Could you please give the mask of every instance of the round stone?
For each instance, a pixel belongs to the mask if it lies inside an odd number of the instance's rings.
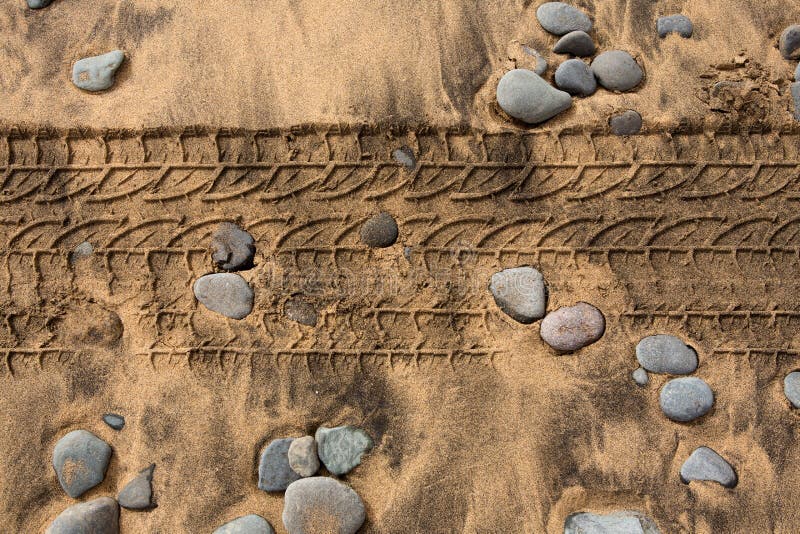
[[[155,463],[140,471],[130,482],[128,482],[120,492],[118,496],[119,505],[127,509],[140,510],[152,507],[152,488],[151,484],[155,467]]]
[[[561,352],[572,352],[595,342],[601,338],[605,330],[605,319],[601,311],[590,304],[584,302],[580,302],[573,306],[562,307],[546,316],[542,321],[540,328],[540,337],[555,350]]]
[[[645,387],[649,382],[649,377],[646,370],[640,367],[632,372],[632,377],[635,383],[640,386]]]
[[[784,392],[786,397],[790,402],[794,408],[800,408],[800,371],[793,371],[786,375],[784,379]]]
[[[291,484],[286,490],[282,520],[289,534],[355,534],[365,521],[365,510],[363,502],[356,492],[346,485],[330,477],[311,477],[299,480]]]
[[[306,436],[296,439],[291,443],[287,454],[290,467],[298,474],[302,477],[309,477],[314,475],[319,469],[320,463],[317,451],[317,446],[314,437],[310,436]]]
[[[503,270],[492,275],[489,286],[489,290],[494,298],[495,302],[502,311],[520,323],[529,324],[544,317],[546,309],[547,294],[543,276],[539,271],[531,267],[518,267]]]
[[[688,422],[696,419],[704,415],[713,407],[714,397],[712,390],[704,380],[696,377],[683,377],[669,380],[661,390],[659,399],[662,412],[670,419],[677,422]]]
[[[631,89],[637,86],[641,81],[643,77],[643,72],[641,68],[635,60],[628,52],[616,50],[601,53],[595,58],[591,64],[591,68],[600,84],[605,88],[610,90],[623,92]]]
[[[709,481],[716,482],[727,488],[732,488],[736,486],[738,481],[738,477],[732,466],[720,455],[715,451],[709,447],[701,446],[694,450],[687,460],[684,462],[680,470],[680,477],[683,482],[687,484],[692,481]]]
[[[502,110],[510,116],[514,118],[530,124],[540,123],[549,119],[567,109],[571,106],[572,100],[569,94],[554,88],[533,71],[522,69],[515,69],[508,72],[501,78],[497,88],[497,101]]]
[[[90,257],[93,253],[93,246],[88,241],[84,241],[75,247],[70,255],[70,263],[74,264],[84,258]]]
[[[316,326],[318,318],[317,311],[313,305],[300,298],[290,298],[284,305],[284,314],[287,318],[300,324],[313,327]]]
[[[611,117],[609,123],[612,133],[620,136],[635,135],[641,130],[642,124],[642,118],[640,114],[633,110],[628,110]]]
[[[111,447],[100,438],[85,430],[74,430],[62,437],[56,444],[53,451],[52,463],[60,484],[64,490],[70,497],[77,498],[90,489],[96,486],[102,482],[112,453]]]
[[[637,511],[625,510],[604,514],[585,512],[570,514],[565,521],[564,534],[661,534],[653,520]]]
[[[97,56],[89,57],[79,60],[73,65],[72,78],[73,83],[79,88],[86,91],[94,92],[109,89],[114,83],[115,73],[122,63],[124,59],[124,52],[120,50],[117,50]]]
[[[579,59],[569,59],[560,64],[555,73],[554,79],[557,87],[573,95],[584,96],[589,96],[595,92],[597,88],[597,83],[594,75],[590,67],[585,63]]]
[[[103,415],[102,419],[108,426],[115,430],[121,430],[125,424],[125,420],[123,416],[116,414],[108,413]]]
[[[250,514],[233,520],[217,528],[212,534],[275,534],[275,531],[267,520],[260,516],[255,514]]]
[[[77,534],[81,533],[102,534],[119,534],[119,508],[116,501],[109,497],[101,497],[89,501],[76,504],[68,508],[58,515],[45,532],[45,534]]]
[[[212,258],[216,265],[223,270],[230,271],[252,268],[255,251],[255,242],[253,237],[247,232],[230,222],[224,222],[219,225],[213,235],[211,241]]]
[[[288,458],[288,451],[294,438],[280,438],[272,441],[264,450],[261,456],[259,466],[259,477],[258,486],[261,490],[269,492],[278,491],[283,491],[293,482],[301,478],[290,466]]]
[[[680,375],[689,374],[695,371],[698,365],[698,358],[696,352],[679,338],[671,335],[661,334],[644,337],[636,346],[636,354],[637,360],[642,367],[649,372]]]
[[[365,222],[361,228],[360,235],[362,243],[372,248],[385,248],[393,245],[397,240],[399,233],[398,225],[395,220],[389,213],[381,212]]]
[[[348,425],[331,428],[319,427],[316,432],[315,436],[319,458],[328,470],[335,475],[344,475],[361,463],[362,456],[373,448],[373,440],[363,429]]]
[[[592,38],[588,33],[579,30],[570,32],[560,38],[553,48],[554,52],[560,54],[569,54],[580,57],[590,56],[595,53],[596,48]]]
[[[779,50],[784,59],[798,59],[800,56],[800,25],[793,25],[786,28],[781,34],[779,40]]]
[[[659,17],[657,20],[657,30],[659,37],[663,38],[671,33],[675,33],[684,38],[688,38],[692,36],[693,30],[693,25],[690,19],[684,15],[680,14]]]
[[[548,2],[540,5],[536,12],[536,17],[543,28],[550,33],[557,35],[563,35],[573,31],[578,31],[589,32],[592,27],[592,23],[588,16],[580,10],[572,6],[562,2]]]
[[[216,273],[202,276],[195,282],[193,287],[195,296],[199,302],[212,311],[233,319],[241,319],[246,317],[253,309],[254,292],[247,282],[238,274],[230,273]]]

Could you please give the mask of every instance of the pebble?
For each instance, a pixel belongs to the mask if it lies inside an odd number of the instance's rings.
[[[216,265],[223,270],[230,271],[252,268],[255,251],[255,240],[250,234],[233,223],[223,222],[218,226],[211,239],[212,258]]]
[[[568,59],[559,65],[555,73],[554,79],[557,87],[573,95],[584,96],[589,96],[595,92],[597,88],[597,83],[594,75],[590,67],[580,59]]]
[[[489,290],[493,295],[495,302],[502,311],[520,323],[529,324],[544,317],[546,311],[547,293],[543,277],[539,271],[531,267],[517,267],[503,270],[492,275],[489,286]]]
[[[52,462],[60,483],[65,492],[71,497],[76,498],[102,482],[112,453],[111,447],[101,439],[86,430],[74,430],[62,437],[56,444],[53,451]]]
[[[514,69],[505,74],[497,85],[497,102],[504,112],[510,116],[527,123],[533,124],[543,122],[568,109],[572,103],[570,95],[553,87],[534,72],[524,69]]]
[[[363,502],[356,492],[348,486],[330,477],[309,477],[293,483],[286,489],[282,520],[289,534],[355,534],[365,521],[365,510]]]
[[[259,477],[258,486],[261,490],[270,492],[277,491],[283,491],[293,482],[301,478],[290,466],[288,458],[288,450],[294,438],[280,438],[272,441],[264,450],[261,456],[259,466]]]
[[[621,136],[633,135],[639,132],[642,126],[642,118],[640,114],[633,110],[626,110],[626,111],[611,117],[609,121],[610,127],[613,134]]]
[[[794,78],[796,82],[800,82],[800,63],[798,63],[794,73]]]
[[[46,530],[44,534],[79,534],[83,533],[100,534],[119,534],[119,508],[116,501],[109,497],[101,497],[89,501],[76,504],[68,508],[58,515]]]
[[[675,33],[684,38],[688,38],[692,36],[693,30],[693,25],[690,19],[684,15],[680,14],[659,17],[657,20],[657,30],[659,37],[663,38],[671,33]]]
[[[74,264],[81,259],[87,257],[91,256],[93,253],[93,246],[88,241],[84,241],[75,247],[70,255],[70,262]]]
[[[120,50],[116,50],[102,55],[90,57],[79,60],[74,64],[72,74],[72,81],[79,88],[88,91],[94,92],[109,89],[114,83],[114,77],[117,70],[124,60],[124,52]]]
[[[284,315],[291,320],[304,325],[313,327],[317,325],[318,317],[317,312],[313,305],[299,298],[290,298],[284,305]]]
[[[640,367],[633,371],[632,375],[633,379],[637,385],[644,387],[649,383],[649,377],[646,370]]]
[[[698,368],[698,358],[696,352],[679,338],[671,335],[660,334],[648,336],[640,340],[636,347],[636,359],[642,367],[649,372],[679,375],[690,374]]]
[[[591,36],[584,31],[577,30],[568,33],[559,39],[553,48],[554,52],[560,54],[569,54],[580,57],[590,56],[595,53],[596,49],[595,45]]]
[[[408,147],[404,145],[394,151],[393,154],[394,159],[408,171],[413,171],[416,167],[417,163],[416,158],[413,151]]]
[[[526,45],[522,45],[522,49],[524,53],[533,57],[536,59],[536,63],[533,72],[540,76],[544,75],[547,69],[548,64],[546,59],[536,50]]]
[[[588,16],[577,8],[562,2],[548,2],[540,5],[536,12],[536,17],[543,28],[550,33],[557,35],[563,35],[573,31],[578,31],[589,32],[592,27],[592,23]]]
[[[348,425],[331,428],[319,427],[316,432],[315,436],[319,458],[328,470],[335,475],[341,475],[345,474],[361,463],[362,455],[372,449],[374,444],[370,436],[363,430],[353,426]]]
[[[605,514],[599,514],[588,512],[582,512],[569,515],[565,521],[564,534],[661,534],[656,524],[652,519],[636,511],[618,511]]]
[[[366,245],[372,248],[385,248],[393,245],[396,241],[399,234],[399,230],[396,221],[389,213],[381,212],[365,222],[361,228],[360,235],[361,241]]]
[[[711,389],[704,380],[696,377],[683,377],[670,380],[665,384],[660,393],[660,405],[663,412],[669,419],[679,422],[689,422],[706,414],[714,404],[714,396]]]
[[[300,438],[294,439],[290,445],[287,455],[289,464],[293,471],[294,471],[302,477],[309,477],[314,475],[318,470],[320,466],[316,443],[313,436],[305,436]]]
[[[591,67],[600,85],[609,90],[624,92],[637,86],[642,80],[643,76],[643,72],[641,68],[635,60],[628,52],[617,50],[600,53],[592,62]]]
[[[548,314],[543,320],[540,327],[540,337],[555,350],[561,352],[572,352],[595,342],[601,338],[605,330],[605,319],[601,311],[590,304],[584,302],[580,302],[573,306],[562,307]]]
[[[794,105],[794,119],[800,121],[800,82],[795,82],[791,84],[790,89]]]
[[[195,296],[200,303],[210,310],[233,319],[241,319],[247,316],[252,310],[253,306],[254,292],[247,282],[239,274],[227,273],[216,273],[202,276],[194,284],[193,288]]]
[[[684,462],[680,470],[680,476],[682,481],[687,484],[691,481],[709,481],[716,482],[727,488],[732,488],[736,486],[738,479],[735,471],[731,465],[721,456],[715,451],[709,447],[701,446],[694,450],[687,460]]]
[[[787,399],[790,401],[794,408],[800,408],[800,371],[793,371],[786,375],[784,379],[784,393]]]
[[[275,531],[267,520],[260,516],[255,514],[245,515],[229,522],[214,530],[212,534],[275,534]]]
[[[103,415],[102,419],[108,426],[115,430],[122,430],[125,424],[125,420],[123,416],[116,414],[108,413]]]
[[[800,25],[792,25],[785,29],[780,36],[779,41],[779,49],[781,54],[784,59],[798,59],[800,56]]]
[[[137,510],[150,508],[153,504],[152,499],[152,481],[155,464],[151,465],[139,472],[140,473],[123,487],[118,496],[118,503],[124,508]]]
[[[41,9],[46,7],[50,5],[53,0],[27,0],[27,4],[29,8],[34,9]]]

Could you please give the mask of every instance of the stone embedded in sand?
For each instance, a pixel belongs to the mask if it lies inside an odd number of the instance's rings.
[[[798,59],[800,56],[800,25],[793,25],[786,28],[781,34],[779,40],[779,50],[784,59]]]
[[[694,450],[687,460],[684,462],[680,470],[680,476],[682,481],[687,484],[692,481],[709,481],[716,482],[727,488],[732,488],[736,486],[738,479],[734,469],[724,458],[715,451],[709,447],[701,446]]]
[[[592,27],[592,23],[588,16],[577,8],[562,2],[548,2],[540,5],[536,12],[536,16],[539,22],[544,29],[549,32],[556,35],[563,35],[573,31],[580,31],[589,32]]]
[[[793,99],[794,109],[794,119],[800,121],[800,82],[795,82],[791,84],[790,91]]]
[[[393,154],[394,159],[408,171],[413,171],[416,167],[417,163],[416,158],[413,151],[408,147],[404,145],[394,151]]]
[[[649,383],[649,377],[646,370],[640,367],[633,371],[632,375],[633,379],[637,385],[644,387]]]
[[[611,117],[609,121],[610,129],[613,134],[623,136],[634,135],[640,131],[642,126],[642,118],[640,114],[633,110],[627,110]]]
[[[318,470],[320,466],[316,442],[313,436],[306,436],[296,439],[291,443],[287,454],[290,467],[298,474],[302,477],[309,477],[314,475]]]
[[[304,325],[313,327],[317,325],[318,316],[317,312],[313,305],[300,298],[290,298],[284,305],[284,315],[291,320]]]
[[[642,367],[648,371],[658,373],[681,375],[693,373],[697,368],[698,364],[697,353],[680,339],[671,335],[659,334],[645,337],[639,341],[636,347],[636,354],[637,360]]]
[[[518,267],[503,270],[492,275],[489,286],[489,290],[493,295],[495,302],[502,311],[520,323],[529,324],[544,317],[546,309],[547,294],[543,276],[539,271],[531,267]]]
[[[355,534],[365,521],[365,509],[362,500],[354,490],[339,481],[329,477],[309,477],[292,483],[286,490],[282,520],[289,534]]]
[[[116,414],[108,413],[103,415],[102,419],[108,426],[115,430],[121,430],[125,424],[125,420],[123,416]]]
[[[796,82],[800,82],[800,63],[799,63],[796,68],[794,74],[794,78]]]
[[[787,399],[790,401],[794,408],[800,408],[800,371],[793,371],[786,375],[784,379],[784,393]]]
[[[547,69],[548,63],[546,59],[536,50],[527,45],[523,45],[521,46],[523,53],[524,53],[535,58],[536,62],[533,72],[540,76],[544,75]]]
[[[568,93],[555,89],[534,72],[524,69],[514,69],[505,74],[497,85],[497,101],[499,105],[509,116],[530,124],[540,123],[549,119],[567,109],[572,105],[572,99]]]
[[[93,434],[85,430],[74,430],[62,437],[56,444],[53,451],[52,462],[60,483],[65,492],[71,497],[76,498],[102,482],[112,453],[111,447],[105,442]]]
[[[118,496],[118,502],[123,508],[136,510],[149,508],[153,505],[152,500],[152,481],[155,464],[151,465],[139,472],[140,473],[123,487]]]
[[[216,273],[202,276],[194,284],[193,288],[195,296],[200,303],[210,310],[233,319],[241,319],[245,317],[252,311],[254,295],[253,290],[245,280],[237,274],[229,273]]]
[[[548,314],[543,320],[540,327],[540,337],[555,350],[561,352],[572,352],[595,342],[601,338],[605,330],[605,319],[601,311],[590,304],[584,302],[580,302],[573,306],[562,307],[555,311]]]
[[[58,515],[45,532],[45,534],[79,534],[83,533],[98,534],[119,534],[119,508],[116,501],[109,497],[101,497],[71,506]]]
[[[585,63],[579,59],[569,59],[560,64],[555,73],[554,79],[557,87],[573,95],[582,96],[589,96],[595,92],[597,88],[597,83],[594,75],[590,67]]]
[[[218,226],[211,239],[212,259],[219,268],[228,271],[232,271],[251,268],[255,251],[255,241],[251,235],[233,223],[223,222]]]
[[[46,7],[51,4],[53,0],[27,0],[27,4],[30,9],[41,9]]]
[[[594,42],[590,35],[584,31],[572,31],[560,38],[553,48],[554,52],[560,54],[569,54],[580,57],[585,57],[594,54],[596,49]]]
[[[599,514],[588,512],[580,512],[569,515],[565,521],[564,534],[661,534],[653,520],[637,511],[618,511],[606,514]]]
[[[592,61],[591,68],[597,78],[598,82],[605,88],[610,90],[623,92],[631,89],[637,86],[641,81],[643,77],[643,72],[641,68],[632,56],[627,52],[619,50],[614,50],[601,53]]]
[[[87,257],[91,256],[93,253],[93,246],[88,241],[84,241],[75,247],[70,255],[70,263],[75,263],[81,259]]]
[[[372,248],[384,248],[393,245],[396,241],[399,234],[399,230],[395,219],[389,214],[385,212],[381,212],[365,222],[361,228],[360,235],[361,241],[366,245]]]
[[[259,464],[259,477],[258,486],[261,490],[270,492],[277,491],[283,491],[293,482],[301,478],[290,466],[288,458],[288,450],[294,438],[281,438],[276,439],[269,443],[262,453]]]
[[[79,88],[88,91],[94,92],[109,89],[114,83],[114,77],[117,70],[124,60],[124,52],[120,50],[117,50],[97,56],[89,57],[79,60],[74,64],[72,74],[72,81]]]
[[[671,33],[675,33],[684,38],[688,38],[692,36],[693,30],[693,25],[690,19],[684,15],[680,14],[674,14],[672,15],[659,17],[657,20],[657,30],[659,37],[663,38]]]
[[[345,474],[360,464],[363,454],[372,449],[374,445],[370,436],[363,430],[353,426],[348,425],[331,428],[319,427],[316,432],[315,436],[319,458],[328,470],[335,475],[341,475]]]
[[[712,390],[704,380],[696,377],[683,377],[669,380],[661,390],[659,400],[662,411],[669,419],[678,422],[688,422],[703,416],[713,407],[714,397]]]
[[[275,534],[275,531],[267,520],[260,516],[255,514],[250,514],[233,520],[217,528],[212,534]]]

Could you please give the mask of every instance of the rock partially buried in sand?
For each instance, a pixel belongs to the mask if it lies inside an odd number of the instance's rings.
[[[659,400],[662,411],[669,419],[678,422],[690,422],[704,415],[712,408],[714,401],[713,392],[706,382],[696,377],[683,377],[669,380],[661,390]]]
[[[71,506],[58,515],[45,532],[45,534],[119,534],[119,508],[116,501],[109,497],[101,497],[96,499]]]
[[[258,486],[260,490],[271,492],[284,490],[293,482],[301,478],[290,466],[288,458],[288,451],[294,438],[281,438],[272,441],[264,450],[261,456],[259,464],[259,477]]]
[[[363,429],[348,425],[333,428],[319,427],[315,434],[319,458],[328,470],[335,475],[341,475],[345,474],[361,463],[362,456],[373,448],[373,440]]]
[[[590,35],[583,31],[572,31],[560,38],[553,48],[554,52],[560,54],[569,54],[580,57],[590,56],[595,53],[596,49],[594,42]]]
[[[211,239],[212,259],[219,268],[230,271],[251,268],[255,251],[255,241],[251,235],[233,223],[225,222],[218,226]]]
[[[784,59],[798,59],[800,56],[800,25],[793,25],[786,28],[782,33],[779,39],[779,49],[781,54]]]
[[[309,477],[293,483],[286,490],[282,520],[289,534],[355,534],[365,521],[365,510],[362,500],[354,490],[342,483],[330,477]]]
[[[794,74],[794,78],[796,82],[800,82],[800,63],[799,63],[796,68]]]
[[[580,302],[573,306],[563,307],[547,315],[543,320],[540,327],[540,337],[555,350],[561,352],[572,352],[591,344],[600,339],[605,331],[605,319],[601,311],[590,304],[584,302]]]
[[[267,520],[260,516],[255,514],[245,515],[229,522],[216,529],[212,534],[275,534],[275,531]]]
[[[590,96],[597,90],[597,83],[594,74],[588,65],[579,59],[570,59],[565,61],[557,68],[554,78],[557,87],[573,95],[582,96]]]
[[[46,7],[51,4],[53,0],[27,0],[27,4],[30,9],[41,9]]]
[[[536,62],[533,72],[540,76],[544,75],[547,69],[548,63],[546,59],[536,50],[526,45],[522,45],[522,49],[524,53],[535,58]]]
[[[636,346],[636,355],[638,363],[649,372],[679,375],[690,374],[697,369],[698,361],[697,353],[679,338],[671,335],[661,334],[644,337]]]
[[[76,498],[102,482],[112,453],[111,447],[105,442],[93,434],[85,430],[74,430],[62,437],[56,444],[53,451],[52,462],[60,484],[66,493],[71,497]]]
[[[657,18],[657,30],[659,37],[664,38],[671,33],[675,33],[684,38],[688,38],[692,36],[693,30],[693,25],[690,19],[684,15],[680,14],[675,14]]]
[[[402,146],[394,151],[393,154],[394,159],[408,171],[413,171],[416,167],[417,163],[416,158],[413,151],[408,147],[406,146]]]
[[[109,413],[103,415],[102,419],[108,426],[115,430],[121,430],[125,425],[125,420],[123,416],[117,414]]]
[[[495,302],[502,311],[520,323],[529,324],[545,316],[547,295],[543,276],[539,271],[531,267],[518,267],[503,270],[492,275],[489,286],[489,290],[492,294]]]
[[[680,470],[680,476],[682,481],[687,484],[692,481],[709,481],[716,482],[727,488],[732,488],[737,485],[738,479],[735,471],[731,465],[720,455],[709,447],[701,446],[694,450],[687,460],[684,462]]]
[[[643,72],[641,68],[635,60],[628,52],[616,50],[601,53],[592,62],[591,67],[600,85],[609,90],[624,92],[636,87],[641,81],[643,77]]]
[[[633,110],[627,110],[610,118],[609,123],[611,130],[614,135],[624,136],[637,134],[641,130],[642,124],[642,118],[640,114]]]
[[[129,482],[125,486],[120,492],[118,496],[118,502],[123,508],[137,510],[146,509],[153,506],[152,497],[152,481],[155,464],[151,465],[139,472],[139,474]]]
[[[632,372],[632,377],[635,383],[640,386],[645,387],[649,382],[649,377],[646,370],[640,367]]]
[[[385,248],[393,245],[396,241],[399,234],[399,230],[396,221],[389,213],[381,212],[365,222],[362,227],[360,233],[360,238],[363,243],[371,248]]]
[[[793,371],[786,375],[784,379],[784,393],[786,397],[791,403],[794,408],[800,408],[800,371]]]
[[[564,534],[661,534],[656,525],[650,518],[636,511],[619,511],[606,514],[599,514],[588,512],[581,512],[572,514],[567,517],[564,527]]]
[[[292,440],[287,454],[290,468],[302,477],[308,477],[312,476],[319,470],[320,462],[317,451],[317,446],[314,437],[310,436],[306,436]]]
[[[573,31],[578,31],[589,32],[592,27],[592,23],[588,16],[580,10],[572,6],[562,2],[548,2],[540,5],[536,12],[536,17],[543,28],[550,33],[557,35],[563,35]]]
[[[800,121],[800,82],[795,82],[791,84],[790,90],[793,100],[794,107],[794,111],[793,115],[794,119]]]
[[[567,109],[571,106],[572,100],[568,93],[555,89],[534,72],[523,69],[514,69],[505,74],[498,83],[497,92],[497,102],[504,112],[514,118],[530,124],[536,124],[547,120]]]
[[[82,259],[91,256],[93,253],[93,246],[88,241],[84,241],[75,247],[75,248],[70,255],[70,263],[73,264]]]
[[[116,50],[98,56],[88,57],[77,61],[73,66],[72,79],[73,83],[80,89],[92,92],[101,91],[108,89],[114,84],[114,77],[117,70],[124,60],[124,52],[120,50]]]
[[[237,274],[229,273],[218,273],[201,276],[193,285],[194,294],[199,302],[212,311],[233,319],[241,319],[245,317],[252,311],[254,295],[253,290],[245,280]]]
[[[300,324],[313,327],[317,325],[318,317],[317,312],[313,305],[299,298],[290,298],[284,305],[284,314],[287,318]]]

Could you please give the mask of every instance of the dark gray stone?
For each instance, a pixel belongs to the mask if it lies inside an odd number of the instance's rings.
[[[689,374],[695,371],[698,365],[698,358],[696,352],[679,338],[671,335],[661,334],[644,337],[636,346],[636,354],[637,360],[642,367],[649,372],[679,375]]]
[[[589,96],[595,92],[597,88],[597,83],[594,75],[590,67],[580,59],[569,59],[560,64],[555,73],[554,79],[557,87],[573,95],[584,96]]]
[[[684,38],[688,38],[692,36],[693,30],[693,25],[690,19],[684,15],[680,14],[674,14],[672,15],[659,17],[657,20],[657,30],[659,37],[663,38],[671,33],[675,33]]]
[[[121,430],[123,427],[124,429],[125,421],[124,417],[120,415],[111,413],[108,413],[103,415],[102,419],[108,426],[115,430]]]
[[[591,67],[600,85],[609,90],[624,92],[636,87],[642,80],[643,76],[643,72],[641,68],[635,60],[628,52],[617,50],[600,53],[592,62]]]
[[[791,403],[794,408],[800,408],[800,371],[793,371],[786,375],[784,379],[784,392],[786,397]]]
[[[27,4],[30,9],[41,9],[46,7],[51,4],[53,0],[27,0]]]
[[[233,223],[225,222],[219,225],[213,235],[211,241],[212,259],[219,268],[228,271],[247,269],[252,267],[255,250],[255,241],[251,235]]]
[[[320,464],[316,442],[313,436],[306,436],[295,439],[291,443],[287,454],[290,467],[298,474],[302,477],[308,477],[312,476],[319,470]]]
[[[572,6],[562,2],[548,2],[540,5],[536,12],[536,16],[539,22],[544,29],[549,32],[556,35],[563,35],[573,31],[580,31],[589,32],[592,27],[592,23],[588,16],[580,10]]]
[[[416,158],[413,151],[409,147],[405,146],[402,146],[394,151],[393,154],[394,159],[408,171],[413,171],[416,167],[417,163]]]
[[[524,69],[514,69],[505,74],[498,83],[497,92],[497,102],[503,111],[514,118],[530,124],[540,123],[549,119],[567,109],[572,105],[572,99],[568,93],[555,89],[534,72]]]
[[[794,119],[800,121],[800,82],[795,82],[791,84],[790,90],[793,101],[794,107],[794,114],[793,112]]]
[[[680,476],[682,481],[687,484],[692,481],[709,481],[716,482],[727,488],[732,488],[736,486],[738,481],[737,475],[734,469],[725,459],[712,449],[708,447],[702,446],[694,450],[687,460],[683,464],[680,471]]]
[[[45,534],[119,534],[119,508],[116,501],[109,497],[102,497],[71,506],[58,515],[45,532]]]
[[[688,422],[696,419],[704,415],[712,408],[714,401],[714,396],[712,391],[705,381],[696,377],[683,377],[669,380],[661,390],[659,399],[662,412],[670,419],[677,422]]]
[[[365,510],[363,502],[356,492],[348,486],[330,477],[309,477],[292,483],[286,490],[282,520],[289,534],[355,534],[365,521]]]
[[[318,315],[316,310],[313,305],[300,298],[290,298],[284,305],[284,315],[291,320],[304,325],[313,327],[317,325]]]
[[[93,246],[88,241],[84,241],[75,247],[75,248],[70,255],[70,262],[74,264],[78,261],[93,254]]]
[[[489,290],[492,294],[495,302],[502,311],[520,323],[529,324],[544,317],[546,309],[547,294],[543,276],[539,271],[531,267],[518,267],[503,270],[492,275],[489,286]]]
[[[261,456],[259,466],[259,478],[258,485],[259,489],[270,492],[279,491],[283,491],[293,482],[301,478],[290,466],[288,458],[288,450],[294,438],[280,438],[272,441],[264,450]]]
[[[193,288],[195,296],[200,303],[210,310],[233,319],[241,319],[245,317],[252,311],[254,296],[253,290],[245,280],[237,274],[231,273],[216,273],[202,276],[194,284]]]
[[[782,33],[779,39],[779,50],[784,59],[798,59],[800,56],[800,25],[793,25],[786,28]]]
[[[653,520],[637,511],[618,511],[606,514],[600,514],[588,512],[581,512],[569,515],[565,521],[564,534],[661,534]]]
[[[592,38],[589,34],[583,31],[572,31],[560,38],[553,48],[554,52],[560,54],[569,54],[580,57],[590,56],[595,53],[596,48]]]
[[[124,508],[137,510],[149,508],[153,506],[152,497],[152,481],[155,464],[151,465],[139,472],[140,473],[123,487],[118,496],[119,505]]]
[[[613,134],[622,136],[633,135],[637,134],[641,130],[642,124],[642,118],[640,114],[633,110],[626,110],[626,111],[611,117],[609,121],[610,127]]]
[[[120,50],[116,50],[97,56],[89,57],[79,60],[74,64],[72,74],[72,81],[80,89],[92,92],[100,91],[108,89],[114,84],[114,78],[117,70],[121,65],[124,59],[124,52]]]
[[[353,426],[348,425],[331,428],[319,427],[316,432],[315,437],[319,458],[328,470],[335,475],[341,475],[345,474],[361,463],[362,456],[373,448],[373,442],[370,436],[363,430]]]
[[[267,520],[260,516],[255,514],[245,515],[229,522],[216,529],[212,534],[275,534],[275,531]]]
[[[548,314],[542,321],[540,328],[540,337],[555,350],[561,352],[572,352],[595,342],[601,338],[605,330],[605,319],[601,311],[590,304],[584,302],[580,302],[573,306],[562,307]]]
[[[385,248],[393,245],[397,240],[399,234],[399,230],[396,221],[389,213],[381,212],[365,222],[361,228],[360,235],[361,241],[366,245],[372,248]]]
[[[640,367],[635,370],[632,374],[633,379],[637,385],[644,387],[649,383],[649,377],[646,370]]]
[[[56,444],[53,451],[52,462],[60,483],[65,492],[71,497],[76,498],[102,482],[112,453],[111,447],[101,439],[86,430],[74,430],[62,437]]]

